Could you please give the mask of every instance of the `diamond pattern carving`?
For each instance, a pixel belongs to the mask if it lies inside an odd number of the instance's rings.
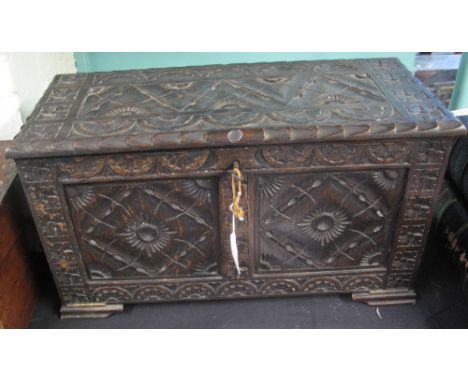
[[[387,245],[396,213],[395,208],[404,178],[404,169],[340,173],[285,175],[260,175],[257,184],[260,199],[259,216],[259,256],[257,264],[257,271],[276,271],[296,269],[319,269],[349,267],[365,267],[382,265],[386,255],[383,250]]]
[[[386,119],[396,113],[367,73],[356,74],[351,70],[340,73],[327,71],[317,67],[315,72],[291,72],[278,75],[259,74],[259,77],[210,79],[195,81],[163,82],[140,84],[135,83],[124,86],[99,86],[90,88],[78,115],[81,118],[127,116],[134,117],[166,114],[177,115],[185,113],[215,112],[222,113],[233,111],[241,115],[241,119],[252,118],[251,114],[240,112],[251,110],[270,112],[291,109],[301,111],[292,119],[302,119],[306,116],[318,120],[367,120],[370,115]],[[219,116],[212,114],[206,121],[211,118],[215,123]]]
[[[216,222],[214,188],[216,182],[211,177],[202,180],[188,179],[174,181],[166,180],[157,182],[135,183],[121,183],[101,185],[73,185],[65,188],[76,229],[83,259],[90,279],[106,279],[123,278],[200,276],[217,274],[217,264],[214,229]]]

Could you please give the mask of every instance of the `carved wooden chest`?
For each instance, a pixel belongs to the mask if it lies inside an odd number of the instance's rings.
[[[414,302],[412,286],[420,261],[437,196],[453,141],[466,130],[396,59],[380,59],[215,66],[57,76],[8,152],[15,160],[63,303],[62,316],[105,316],[128,303],[347,292],[355,299],[373,304]],[[240,274],[234,260],[237,251]]]

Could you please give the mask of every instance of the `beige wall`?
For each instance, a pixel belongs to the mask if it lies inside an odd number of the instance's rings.
[[[76,72],[75,63],[73,53],[0,53],[0,140],[12,139],[18,132],[22,124],[30,114],[36,104],[55,75],[61,73],[72,73]]]

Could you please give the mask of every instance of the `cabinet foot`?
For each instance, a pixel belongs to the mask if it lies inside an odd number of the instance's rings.
[[[105,318],[109,316],[115,312],[119,312],[123,311],[123,304],[109,304],[92,303],[88,304],[75,304],[63,305],[60,310],[60,319],[77,318]]]
[[[407,304],[414,304],[416,301],[416,293],[411,289],[382,289],[378,290],[372,290],[367,292],[363,292],[353,293],[352,296],[353,300],[363,302],[369,305],[374,306],[384,305]]]

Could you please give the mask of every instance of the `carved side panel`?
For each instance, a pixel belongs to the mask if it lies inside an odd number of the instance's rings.
[[[433,213],[435,200],[445,171],[446,164],[453,141],[444,140],[429,140],[415,143],[412,158],[413,166],[409,173],[406,196],[403,202],[400,219],[393,248],[393,252],[386,284],[387,288],[409,288],[414,281],[416,272],[423,252]]]
[[[406,173],[405,169],[391,168],[385,170],[312,173],[296,175],[273,174],[257,176],[257,184],[259,209],[258,222],[258,249],[255,268],[257,272],[290,271],[383,266],[389,247],[389,239],[396,216],[397,205]]]
[[[89,303],[88,291],[85,284],[85,279],[82,267],[72,242],[72,228],[66,218],[66,207],[63,203],[63,195],[61,195],[61,189],[57,182],[54,163],[46,160],[27,160],[16,162],[22,180],[23,186],[33,214],[38,232],[47,255],[48,262],[63,302],[67,304],[74,303]]]
[[[116,182],[104,184],[68,185],[65,189],[80,247],[80,251],[90,280],[113,279],[120,280],[142,278],[156,279],[169,277],[214,276],[218,275],[218,265],[216,240],[217,224],[217,181],[213,178],[189,178],[180,180],[169,180],[145,182]]]

